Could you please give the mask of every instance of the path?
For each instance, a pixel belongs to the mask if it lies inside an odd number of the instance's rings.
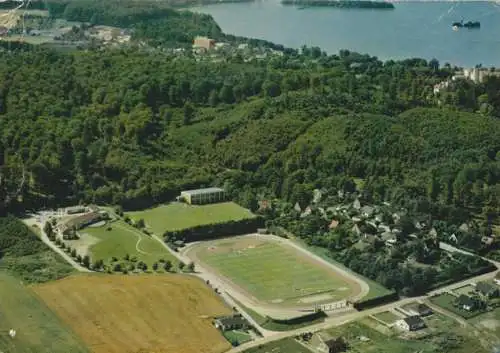
[[[139,245],[142,240],[143,235],[141,234],[137,231],[128,229],[117,222],[116,222],[112,225],[126,232],[132,233],[133,234],[138,237],[138,239],[135,246],[137,252],[138,252],[144,255],[150,255],[150,253],[144,251],[139,248]]]
[[[82,272],[92,272],[87,268],[83,266],[77,262],[64,251],[58,247],[52,242],[50,240],[46,234],[41,223],[37,222],[35,218],[30,218],[22,221],[28,226],[32,228],[35,224],[40,230],[40,239],[48,246],[57,253],[76,270]]]
[[[475,254],[458,248],[448,243],[447,243],[441,241],[439,245],[441,249],[452,253],[455,252],[460,253],[466,255],[475,256],[479,256]],[[490,262],[494,264],[495,266],[500,267],[500,262],[484,257],[480,256],[482,259]]]

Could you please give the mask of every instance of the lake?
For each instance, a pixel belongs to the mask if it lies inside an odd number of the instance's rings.
[[[254,2],[211,5],[194,8],[192,10],[211,14],[225,33],[268,40],[289,47],[298,48],[303,45],[320,47],[330,54],[346,49],[376,56],[383,60],[416,57],[428,59],[436,58],[442,63],[448,62],[460,66],[473,66],[480,63],[486,66],[500,66],[500,4],[489,2],[411,2],[395,3],[395,10],[315,8],[299,9],[295,7],[281,5],[278,0],[261,0]],[[471,30],[463,29],[452,31],[451,23],[462,20],[481,21],[481,29]]]

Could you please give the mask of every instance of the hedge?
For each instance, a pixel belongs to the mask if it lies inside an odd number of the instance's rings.
[[[223,237],[252,233],[256,232],[258,228],[263,227],[264,222],[261,217],[254,217],[256,218],[245,219],[237,221],[231,221],[206,225],[202,225],[175,231],[166,231],[164,234],[164,240],[167,244],[178,240],[186,242],[191,242],[212,239]]]

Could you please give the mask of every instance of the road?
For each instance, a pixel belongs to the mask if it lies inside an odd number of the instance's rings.
[[[471,284],[475,282],[494,278],[499,270],[478,276],[459,282],[434,290],[423,296],[401,299],[395,302],[362,311],[350,313],[340,316],[327,318],[324,322],[295,330],[283,332],[278,332],[270,336],[264,337],[258,340],[248,342],[237,347],[231,349],[226,353],[234,353],[243,352],[248,349],[254,347],[285,338],[295,336],[307,332],[317,332],[329,328],[343,325],[350,322],[358,320],[365,317],[386,311],[417,301],[427,301],[430,297],[456,289]],[[457,318],[451,315],[445,310],[440,307],[439,311],[455,319]],[[465,321],[460,318],[459,323],[463,325]]]
[[[54,243],[50,241],[43,228],[44,227],[43,222],[37,222],[36,217],[35,217],[24,220],[23,221],[27,226],[32,227],[35,225],[39,228],[40,232],[40,239],[48,246],[57,253],[68,263],[75,269],[80,272],[87,272],[85,273],[93,272],[88,269],[77,262],[63,250],[55,245]]]

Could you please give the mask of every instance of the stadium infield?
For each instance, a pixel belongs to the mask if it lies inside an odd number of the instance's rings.
[[[254,301],[274,306],[293,307],[311,307],[316,304],[336,302],[357,296],[362,290],[358,282],[329,266],[327,266],[305,252],[299,251],[285,242],[258,235],[247,235],[211,241],[201,242],[190,246],[184,254],[205,268],[225,278],[248,297]]]

